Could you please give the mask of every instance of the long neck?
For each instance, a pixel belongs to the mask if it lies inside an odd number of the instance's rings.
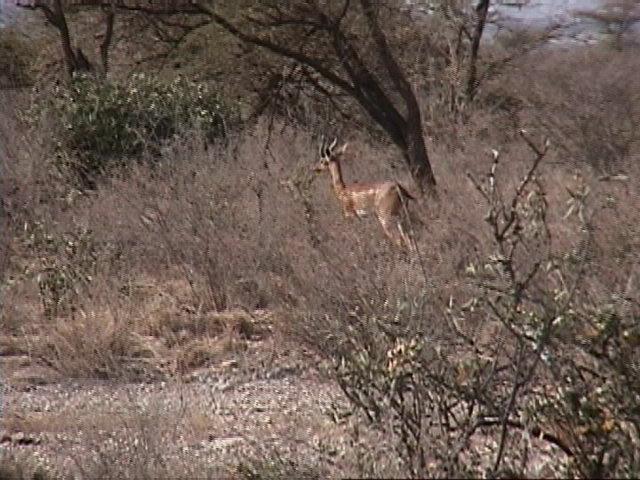
[[[342,175],[341,167],[339,161],[335,161],[329,162],[329,170],[332,180],[333,187],[336,193],[339,194],[343,192],[345,188],[345,185],[343,180]]]

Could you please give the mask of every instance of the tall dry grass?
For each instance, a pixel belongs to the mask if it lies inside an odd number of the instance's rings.
[[[410,206],[420,256],[410,257],[390,247],[373,217],[351,222],[342,217],[327,177],[312,174],[317,148],[316,133],[290,128],[273,133],[263,124],[234,138],[229,149],[215,147],[205,150],[195,136],[186,135],[165,147],[162,161],[152,165],[141,163],[104,182],[96,191],[80,192],[67,186],[47,169],[47,147],[20,135],[8,136],[19,127],[12,118],[4,116],[5,148],[12,149],[3,160],[4,206],[13,225],[13,271],[22,270],[22,276],[6,289],[3,322],[24,329],[31,325],[48,325],[65,338],[80,328],[88,339],[98,324],[105,327],[105,337],[92,339],[120,359],[141,348],[130,336],[134,333],[148,337],[159,335],[167,345],[175,345],[181,322],[205,323],[208,315],[239,307],[254,310],[260,308],[319,314],[427,294],[436,305],[463,288],[465,266],[488,252],[487,234],[474,187],[463,172],[479,173],[487,165],[490,148],[499,148],[509,160],[500,171],[512,189],[530,161],[526,147],[516,142],[497,144],[500,133],[484,138],[473,137],[488,119],[479,116],[456,150],[431,144],[431,154],[444,201],[430,203],[420,200]],[[632,177],[625,183],[601,182],[593,171],[580,171],[579,188],[573,161],[568,163],[559,149],[542,171],[550,183],[551,224],[559,248],[572,241],[564,215],[570,189],[589,187],[591,196],[604,203],[596,210],[606,224],[597,231],[601,254],[593,263],[603,273],[593,278],[609,286],[622,270],[613,261],[633,252],[637,241]],[[344,166],[346,181],[397,178],[411,185],[392,149],[373,145],[353,131],[345,136],[355,146]],[[43,295],[68,305],[57,313],[43,311]],[[66,345],[60,355],[84,359],[83,349]],[[96,370],[113,369],[113,360],[101,359]],[[61,271],[67,277],[61,288],[54,280]],[[55,368],[72,371],[71,365],[61,361]],[[50,346],[38,354],[42,358],[51,358]],[[68,246],[83,241],[85,250]],[[205,327],[199,335],[215,335]]]
[[[226,147],[204,145],[188,132],[164,146],[160,161],[138,163],[101,182],[95,190],[80,192],[51,172],[50,148],[25,132],[13,114],[0,116],[0,176],[4,217],[2,331],[13,338],[15,350],[67,377],[125,379],[157,378],[180,374],[242,356],[250,340],[268,336],[273,322],[283,341],[301,340],[323,359],[335,360],[361,340],[380,347],[378,355],[387,354],[377,335],[419,334],[451,357],[470,355],[444,323],[449,300],[465,298],[471,293],[466,268],[493,255],[494,245],[485,221],[486,209],[466,173],[479,177],[487,171],[492,147],[502,152],[498,179],[506,199],[532,164],[531,151],[517,137],[517,127],[528,126],[534,138],[552,137],[552,148],[538,174],[544,185],[552,252],[561,255],[580,241],[584,217],[588,220],[590,249],[585,265],[583,298],[603,303],[607,298],[624,298],[637,310],[637,282],[640,246],[640,179],[635,123],[638,98],[622,79],[637,77],[638,64],[624,57],[609,61],[597,53],[580,56],[565,65],[563,53],[537,59],[536,71],[549,73],[548,77],[529,75],[533,65],[525,62],[491,94],[520,97],[522,108],[476,112],[466,125],[455,125],[447,142],[430,141],[430,153],[440,190],[440,201],[419,200],[409,205],[419,254],[410,256],[390,246],[375,219],[345,220],[326,176],[315,176],[311,170],[317,159],[318,133],[291,126],[274,130],[265,122],[234,135]],[[395,178],[412,185],[393,148],[375,143],[362,133],[347,130],[343,137],[354,146],[343,167],[347,182]],[[463,326],[487,344],[499,348],[501,337],[476,314]],[[614,82],[595,74],[604,63]],[[582,70],[594,73],[593,78],[582,77]],[[23,107],[13,99],[12,112]],[[586,198],[590,208],[580,210]]]

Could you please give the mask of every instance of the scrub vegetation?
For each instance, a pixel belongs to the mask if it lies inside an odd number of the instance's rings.
[[[0,355],[3,389],[1,474],[8,478],[312,478],[343,477],[638,478],[640,472],[640,56],[632,27],[638,12],[609,3],[596,19],[614,29],[592,43],[569,42],[559,28],[486,31],[496,22],[490,0],[431,2],[430,13],[394,0],[164,2],[163,11],[132,3],[46,1],[27,2],[11,26],[0,29],[0,225]],[[327,172],[316,172],[321,148],[336,137],[350,146],[340,157],[345,183],[399,181],[415,198],[401,211],[414,248],[406,249],[386,239],[375,216],[345,217]]]

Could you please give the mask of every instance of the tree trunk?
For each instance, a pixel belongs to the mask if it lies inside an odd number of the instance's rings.
[[[469,63],[468,72],[466,91],[467,100],[472,100],[476,93],[478,85],[477,82],[477,66],[480,44],[483,34],[490,5],[490,0],[480,0],[476,8],[477,19],[472,39],[471,51]]]
[[[53,14],[54,18],[50,19],[51,23],[57,27],[59,31],[67,72],[70,78],[74,75],[73,74],[77,67],[75,53],[74,55],[71,38],[62,4],[60,0],[56,0],[53,5]]]
[[[275,42],[268,37],[261,37],[241,30],[235,25],[206,5],[196,4],[203,14],[207,15],[221,27],[244,42],[262,47],[280,56],[293,60],[314,70],[326,80],[342,90],[356,100],[371,117],[389,136],[394,144],[398,146],[420,191],[435,195],[436,180],[432,170],[422,132],[421,111],[414,91],[404,72],[395,58],[376,16],[381,5],[370,0],[359,0],[376,46],[375,51],[391,82],[391,93],[367,67],[356,48],[352,46],[349,38],[341,28],[340,19],[333,20],[325,15],[320,8],[316,6],[316,12],[321,21],[320,26],[326,29],[332,39],[335,56],[348,76],[344,78],[339,73],[326,66],[324,58],[293,49],[289,45]],[[286,18],[286,23],[304,25],[308,24],[308,18]],[[399,95],[399,105],[394,104],[393,96]],[[350,2],[345,2],[343,15]],[[401,111],[407,110],[406,117]]]
[[[436,181],[429,160],[422,132],[422,121],[420,107],[414,91],[404,72],[394,56],[388,43],[385,35],[378,21],[377,13],[379,7],[374,5],[370,0],[360,0],[361,4],[369,25],[381,59],[397,92],[404,102],[407,112],[406,121],[402,123],[404,155],[411,173],[421,192],[435,193]]]
[[[70,80],[73,76],[74,72],[82,70],[91,71],[93,67],[80,48],[73,50],[71,35],[67,22],[62,0],[53,0],[51,7],[45,3],[36,3],[35,7],[42,10],[48,22],[56,28],[59,32],[66,70]]]
[[[109,61],[109,50],[112,42],[115,17],[115,7],[113,1],[111,5],[105,12],[105,31],[103,40],[100,46],[100,53],[102,65],[102,74],[105,79],[108,75]]]
[[[407,125],[405,136],[405,159],[408,165],[411,174],[421,191],[431,194],[435,193],[436,181],[435,176],[432,170],[420,123],[415,123],[410,121]]]

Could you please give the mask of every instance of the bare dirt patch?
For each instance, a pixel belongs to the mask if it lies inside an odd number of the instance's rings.
[[[345,408],[345,400],[336,387],[322,380],[318,374],[304,365],[304,354],[288,349],[279,350],[274,364],[271,338],[252,345],[245,353],[246,365],[231,360],[217,367],[202,368],[180,378],[176,377],[153,383],[133,383],[87,380],[66,381],[44,385],[22,381],[27,372],[35,367],[26,364],[16,369],[6,387],[4,403],[3,446],[7,452],[18,455],[27,454],[35,463],[50,472],[77,472],[86,477],[102,472],[111,461],[121,465],[110,465],[110,474],[118,472],[127,477],[135,477],[142,472],[166,473],[175,468],[182,469],[183,474],[193,466],[199,473],[211,476],[233,474],[247,460],[275,452],[306,464],[320,464],[327,474],[340,475],[338,464],[346,446],[345,427],[334,422],[330,414],[337,404]],[[12,356],[4,356],[2,364],[12,363]],[[249,363],[257,368],[245,368]]]

